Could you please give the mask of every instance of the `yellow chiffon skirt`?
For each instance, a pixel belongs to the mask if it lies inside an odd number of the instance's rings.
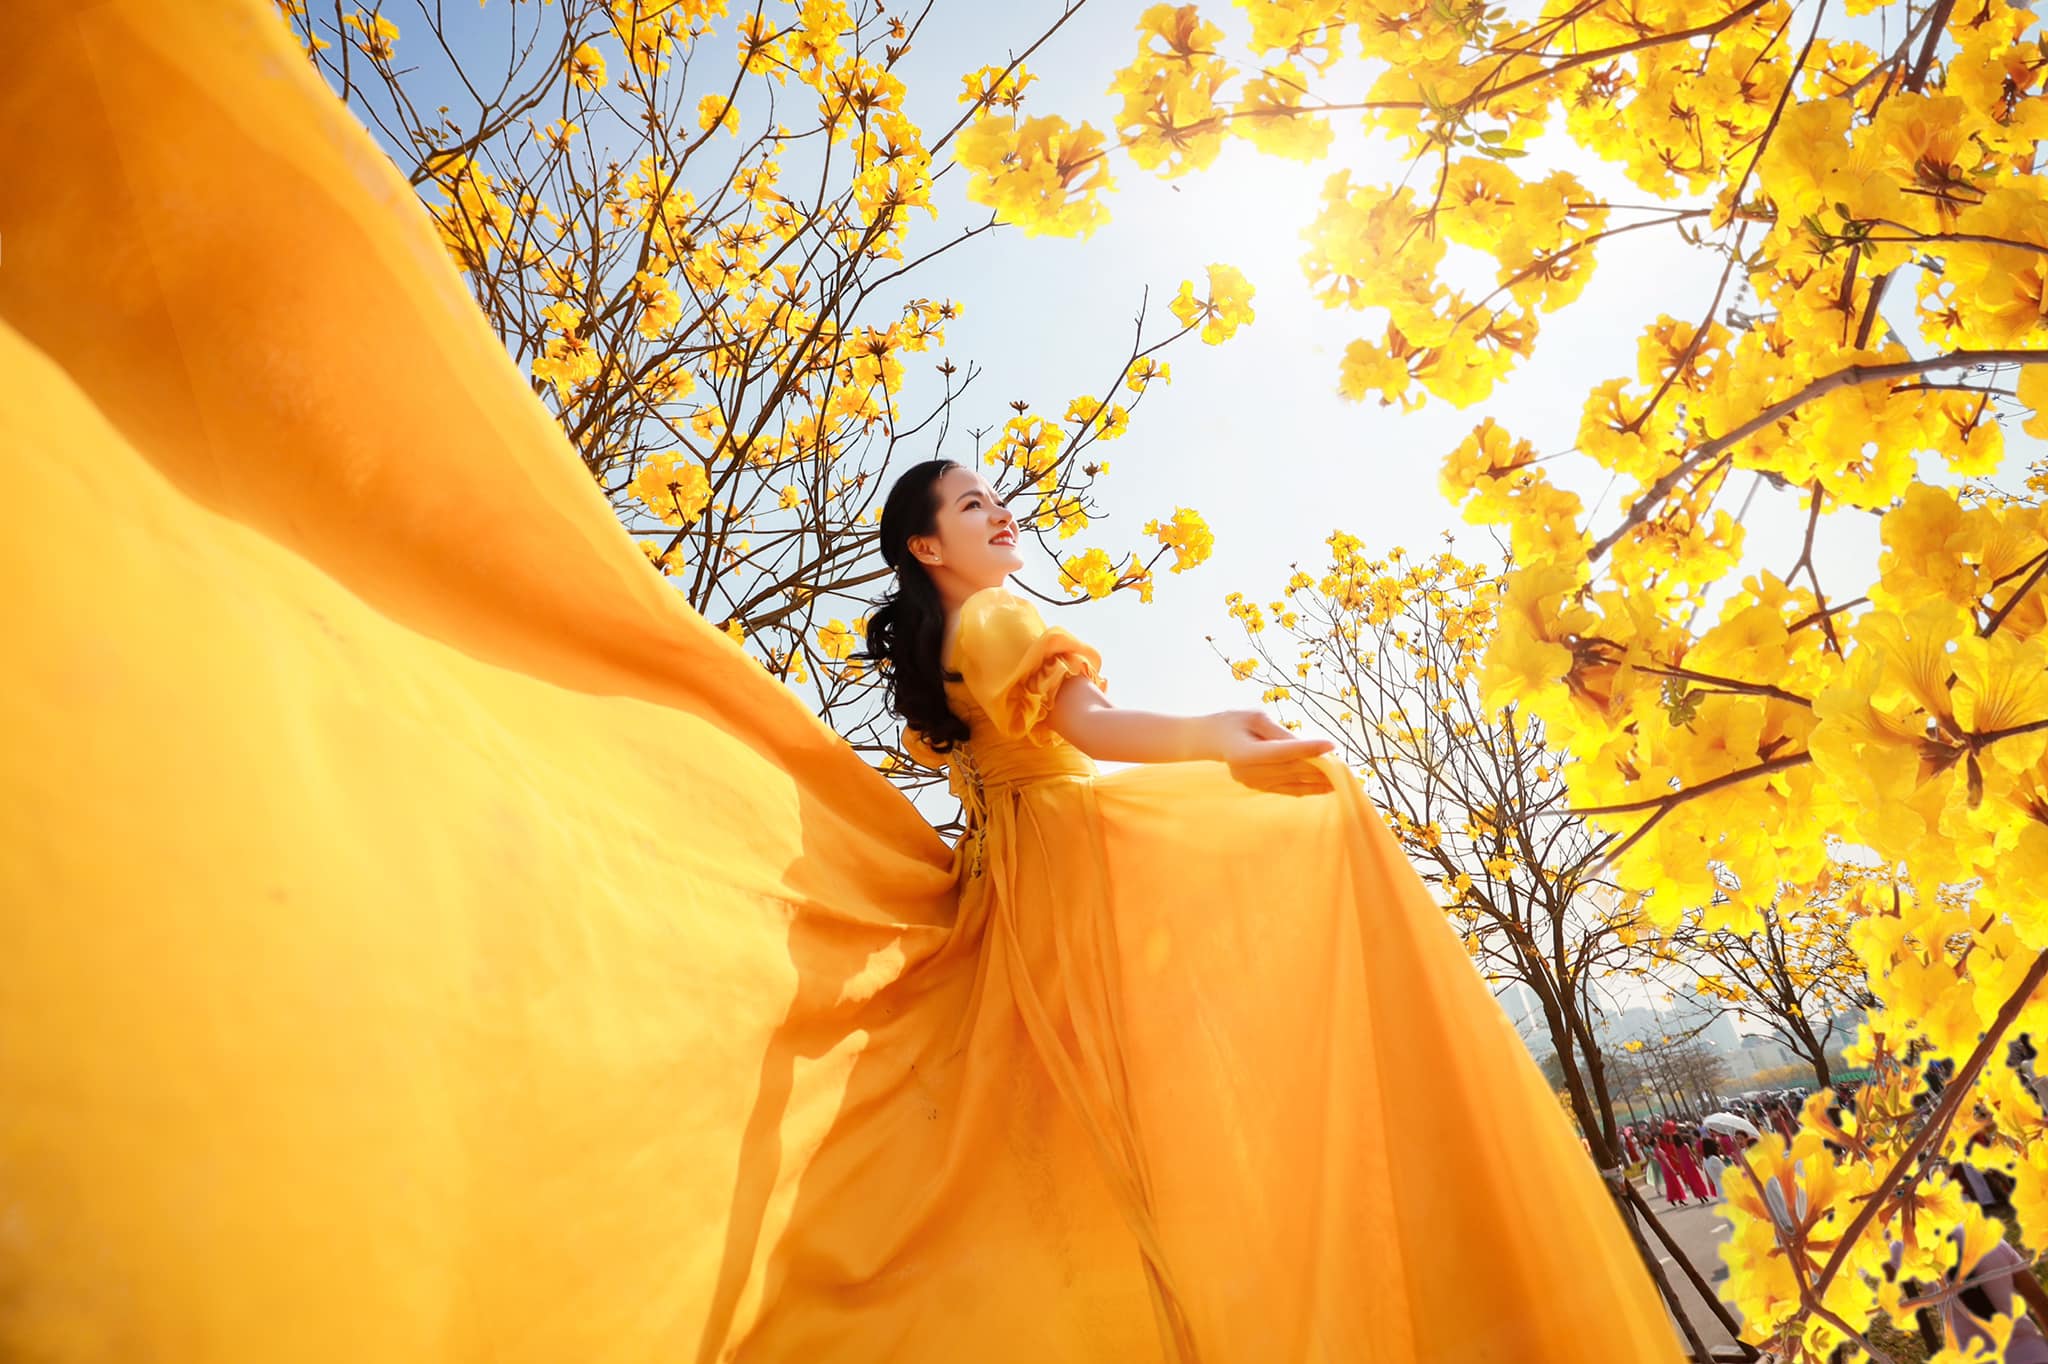
[[[1209,763],[1042,782],[992,805],[978,876],[881,777],[651,571],[472,305],[407,185],[306,63],[266,3],[0,4],[0,430],[9,657],[0,693],[0,1359],[73,1361],[750,1360],[1671,1361],[1676,1340],[1619,1218],[1537,1071],[1350,776],[1330,762],[1323,795],[1251,791]]]

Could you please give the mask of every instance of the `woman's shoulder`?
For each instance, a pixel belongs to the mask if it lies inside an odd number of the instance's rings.
[[[1029,638],[1043,631],[1047,626],[1036,605],[1027,597],[1000,586],[979,589],[963,601],[958,614],[955,633],[956,640]]]
[[[981,589],[960,603],[950,655],[964,675],[971,690],[978,681],[984,685],[1008,684],[1028,675],[1034,676],[1058,662],[1070,670],[1081,669],[1099,680],[1101,657],[1097,649],[1062,626],[1048,623],[1036,602],[1029,597],[999,586]]]
[[[960,610],[960,618],[963,625],[970,619],[1020,612],[1037,615],[1037,608],[1029,599],[1003,586],[998,585],[977,590],[963,601]]]

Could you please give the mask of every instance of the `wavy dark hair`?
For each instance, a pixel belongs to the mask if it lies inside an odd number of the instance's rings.
[[[869,617],[866,633],[867,648],[852,655],[881,664],[891,710],[938,752],[947,754],[969,738],[969,727],[951,710],[944,692],[944,682],[962,680],[957,672],[944,672],[942,655],[945,621],[943,602],[924,565],[908,550],[908,538],[936,532],[937,481],[959,463],[948,459],[933,459],[910,467],[895,480],[885,500],[879,527],[880,553],[896,574],[896,588],[884,596]]]

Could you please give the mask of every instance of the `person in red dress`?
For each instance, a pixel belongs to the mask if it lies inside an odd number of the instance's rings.
[[[1687,1201],[1685,1191],[1680,1181],[1672,1148],[1672,1138],[1665,1134],[1657,1139],[1654,1149],[1656,1161],[1663,1176],[1665,1198],[1672,1207],[1685,1206]]]
[[[1713,1201],[1714,1192],[1701,1167],[1690,1140],[1681,1138],[1674,1141],[1676,1163],[1689,1191],[1704,1203]]]

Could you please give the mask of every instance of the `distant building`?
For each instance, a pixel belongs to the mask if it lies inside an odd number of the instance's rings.
[[[1511,982],[1497,997],[1511,1022],[1527,1036],[1533,1031],[1544,1032],[1547,1026],[1537,996],[1531,988],[1522,982]]]
[[[1731,1083],[1739,1085],[1761,1072],[1791,1064],[1803,1060],[1773,1037],[1760,1034],[1742,1036],[1739,1046],[1725,1054]]]
[[[1721,1013],[1712,1020],[1701,1035],[1701,1040],[1716,1054],[1728,1055],[1740,1050],[1742,1037],[1736,1030],[1733,1014]]]

